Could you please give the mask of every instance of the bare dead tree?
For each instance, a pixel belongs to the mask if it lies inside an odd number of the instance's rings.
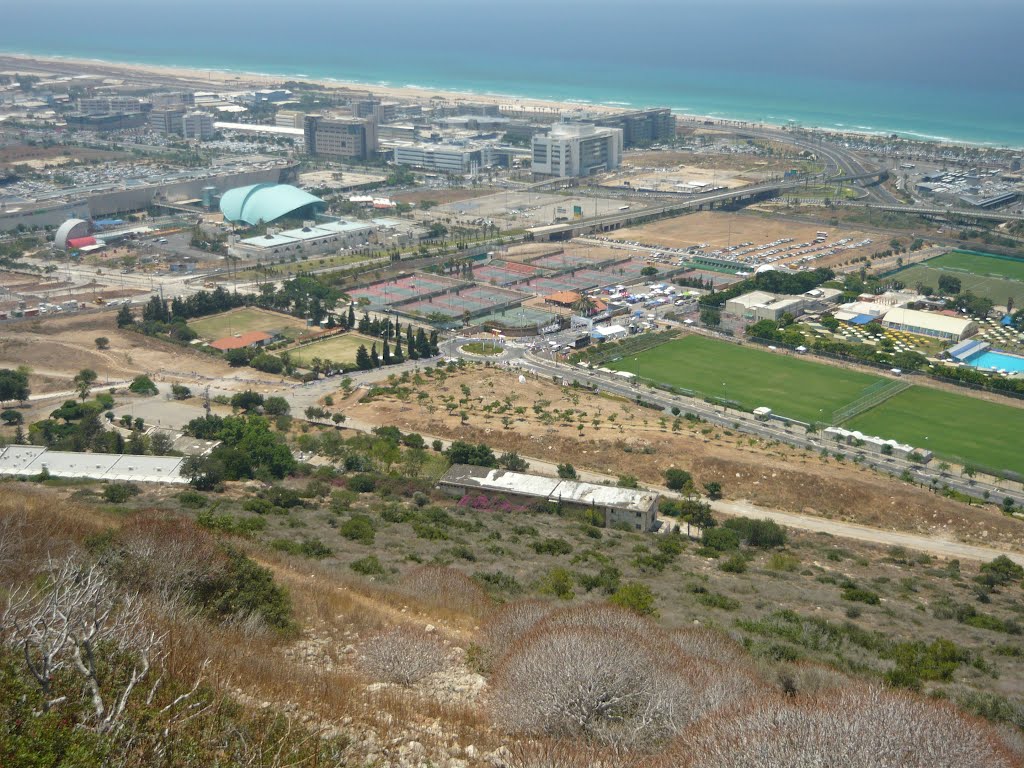
[[[750,655],[742,645],[722,630],[701,626],[691,626],[671,630],[668,635],[684,653],[697,658],[727,663],[740,662],[749,663]]]
[[[590,603],[565,608],[549,613],[539,625],[547,628],[566,627],[585,627],[613,631],[620,630],[645,636],[662,638],[662,630],[650,620],[630,610],[609,604],[599,603]]]
[[[520,641],[509,651],[493,676],[492,710],[495,720],[511,730],[559,739],[581,738],[604,745],[625,748],[652,744],[675,734],[690,721],[693,701],[697,695],[676,657],[650,645],[644,636],[621,629],[612,630],[584,627],[539,627]]]
[[[56,695],[54,687],[55,676],[68,668],[77,672],[90,700],[91,712],[89,726],[100,733],[116,730],[121,722],[133,692],[148,677],[154,662],[162,659],[162,636],[146,628],[142,613],[142,605],[137,595],[121,595],[104,572],[96,565],[82,566],[72,557],[50,566],[48,582],[41,588],[24,588],[11,593],[3,619],[6,640],[20,651],[32,676],[40,687],[46,712],[67,700],[67,695]],[[121,674],[101,673],[101,666],[116,666]]]
[[[201,592],[205,584],[211,583],[220,577],[227,567],[227,559],[214,538],[188,521],[178,518],[153,515],[135,518],[118,531],[115,549],[108,557],[108,567],[122,584],[130,584],[133,590],[146,594],[157,594],[164,598],[176,599]]]
[[[601,746],[579,740],[517,739],[508,743],[505,764],[510,768],[647,768],[651,757],[637,754],[635,750],[617,748],[613,745]]]
[[[842,766],[846,768],[970,768],[1010,768],[1017,763],[991,727],[956,710],[950,705],[876,687],[854,686],[814,697],[783,699],[779,697],[759,699],[723,717],[708,718],[678,740],[665,756],[662,766],[697,768],[774,768],[778,766]]]
[[[521,600],[509,603],[497,610],[481,628],[481,644],[489,664],[496,663],[508,650],[512,645],[531,630],[543,619],[559,608],[553,601],[531,600]]]
[[[447,660],[447,650],[436,636],[421,629],[399,626],[367,639],[359,657],[359,664],[365,672],[381,681],[407,686],[412,685],[427,676],[443,669]]]

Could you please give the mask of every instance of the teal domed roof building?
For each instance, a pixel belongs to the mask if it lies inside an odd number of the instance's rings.
[[[220,209],[226,221],[252,225],[270,223],[284,217],[297,218],[312,218],[326,208],[326,203],[308,192],[286,184],[263,183],[227,190],[220,199]]]

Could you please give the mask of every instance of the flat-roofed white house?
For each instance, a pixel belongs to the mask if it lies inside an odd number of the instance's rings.
[[[545,501],[554,505],[560,504],[595,510],[602,513],[606,527],[627,527],[632,530],[650,531],[655,529],[659,494],[650,490],[629,489],[584,482],[565,480],[478,466],[460,464],[452,466],[439,481],[438,487],[452,495],[462,496],[471,491],[480,491],[524,499]]]

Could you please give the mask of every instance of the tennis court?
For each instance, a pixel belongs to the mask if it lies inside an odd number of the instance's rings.
[[[423,300],[403,304],[398,308],[403,312],[428,316],[432,314],[441,314],[451,317],[458,317],[467,312],[473,314],[492,309],[496,309],[527,298],[523,294],[499,288],[483,286],[473,286],[467,288],[442,294]]]
[[[449,290],[455,290],[468,286],[469,283],[439,276],[417,273],[392,280],[383,281],[352,290],[349,295],[355,300],[367,299],[371,307],[380,307],[391,304],[397,304],[426,294]]]

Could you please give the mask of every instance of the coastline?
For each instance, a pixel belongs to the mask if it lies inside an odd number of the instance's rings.
[[[31,72],[31,65],[66,66],[82,70],[79,74],[86,74],[91,70],[113,78],[107,70],[124,73],[123,76],[146,75],[173,79],[194,85],[204,83],[236,88],[265,87],[270,84],[290,80],[312,83],[325,88],[352,93],[369,93],[403,100],[428,102],[433,99],[458,102],[467,101],[495,104],[514,104],[529,107],[546,108],[558,108],[564,111],[593,111],[616,112],[628,108],[618,104],[604,104],[570,100],[554,100],[504,94],[489,94],[412,85],[401,86],[305,76],[141,63],[133,63],[71,57],[33,55],[0,51],[0,69],[17,68],[20,62],[28,74],[53,74],[47,71]]]
[[[193,67],[174,65],[112,61],[103,59],[0,51],[0,69],[23,70],[30,74],[54,75],[56,69],[73,69],[76,74],[97,74],[111,79],[150,78],[163,79],[199,90],[206,88],[248,90],[290,80],[305,82],[349,94],[372,94],[389,98],[426,104],[433,100],[511,105],[542,111],[558,110],[566,114],[602,112],[610,113],[645,108],[649,106],[614,101],[600,102],[581,99],[553,99],[447,88],[354,81],[304,75]],[[888,130],[841,126],[799,126],[835,136],[875,139],[896,135],[906,140],[931,145],[1001,151],[1009,151],[1017,148],[993,143],[924,135],[910,131]],[[782,131],[794,125],[756,119],[747,119],[719,114],[699,114],[670,107],[678,119],[698,125],[706,121],[724,125],[739,125]],[[44,69],[33,70],[33,65]]]

